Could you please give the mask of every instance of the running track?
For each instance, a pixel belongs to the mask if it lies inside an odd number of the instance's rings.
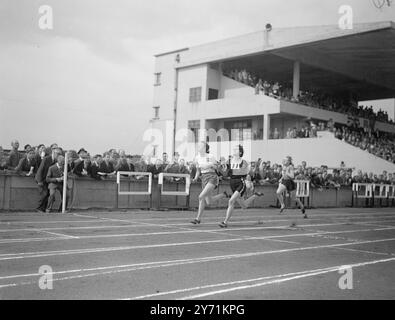
[[[195,226],[189,223],[195,216],[195,212],[86,212],[48,215],[33,213],[0,213],[0,299],[394,299],[395,293],[395,208],[357,209],[341,209],[317,209],[308,211],[309,219],[303,219],[297,210],[289,210],[280,216],[275,209],[263,209],[237,210],[227,229],[221,229],[217,226],[225,214],[224,210],[207,211],[201,225]],[[53,290],[40,290],[39,285],[39,267],[46,264],[53,269]],[[340,290],[338,283],[341,275],[338,270],[344,266],[352,266],[353,290]],[[292,222],[298,223],[294,228],[289,227]]]

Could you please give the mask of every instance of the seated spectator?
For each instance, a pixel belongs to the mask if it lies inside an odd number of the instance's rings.
[[[14,170],[18,173],[23,173],[27,176],[32,176],[34,172],[35,174],[37,171],[38,167],[36,162],[35,153],[33,149],[30,149],[26,154],[20,161],[18,165]]]
[[[9,157],[6,164],[8,170],[15,170],[19,163],[22,158],[22,156],[20,152],[18,151],[19,147],[19,143],[17,140],[13,140],[11,144],[12,148],[11,153],[10,151]]]

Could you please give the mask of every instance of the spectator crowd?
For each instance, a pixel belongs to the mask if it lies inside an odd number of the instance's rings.
[[[236,81],[243,83],[254,88],[256,94],[264,94],[278,99],[282,99],[303,104],[308,106],[346,114],[350,116],[364,118],[373,121],[377,121],[394,124],[394,120],[390,119],[387,112],[380,109],[377,113],[374,111],[372,106],[358,106],[356,101],[345,100],[339,97],[333,97],[323,92],[305,91],[300,91],[297,97],[293,97],[292,85],[279,83],[278,81],[270,82],[261,78],[245,69],[240,70],[234,69],[229,70],[225,70],[224,75],[231,78]]]
[[[127,155],[124,150],[118,150],[112,149],[103,153],[91,156],[83,147],[77,151],[72,150],[67,151],[68,165],[68,173],[78,177],[88,177],[99,180],[115,176],[118,171],[127,172],[151,172],[155,179],[161,172],[191,174],[192,179],[196,173],[196,165],[193,161],[187,162],[176,152],[170,160],[167,153],[163,153],[161,158],[150,158],[142,156]],[[64,157],[64,151],[55,143],[48,147],[41,144],[35,147],[28,145],[24,146],[23,152],[19,150],[19,142],[15,140],[11,143],[12,149],[7,156],[0,146],[0,171],[16,173],[34,177],[38,183],[46,181],[49,165],[44,173],[45,161],[49,160],[52,165],[56,164],[59,156]],[[343,162],[338,168],[329,168],[324,165],[320,167],[309,167],[304,161],[295,167],[297,179],[310,180],[313,187],[332,187],[348,186],[355,182],[369,182],[394,184],[395,173],[384,172],[379,175],[371,173],[363,173],[359,171],[353,175],[353,169],[346,168]],[[264,184],[277,184],[281,176],[282,165],[260,160],[252,161],[250,175],[255,183]],[[361,148],[376,151],[381,154],[381,148],[377,151],[375,145],[371,148],[369,143],[377,141],[387,141],[385,137],[377,136],[377,133],[351,131],[345,127],[335,130],[336,137]],[[221,158],[217,165],[223,166],[226,164],[226,158]],[[137,175],[136,179],[143,178]]]

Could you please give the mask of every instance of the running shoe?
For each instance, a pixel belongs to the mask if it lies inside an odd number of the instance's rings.
[[[222,222],[218,225],[222,228],[227,228],[227,223],[223,222]]]
[[[200,224],[201,221],[200,220],[194,219],[195,220],[191,221],[191,223],[197,225],[195,224]]]

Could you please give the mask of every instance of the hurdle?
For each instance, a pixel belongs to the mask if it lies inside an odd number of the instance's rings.
[[[301,198],[303,205],[305,205],[304,200],[306,197],[307,199],[307,207],[310,207],[310,181],[308,180],[295,180],[296,186],[296,196],[297,198]]]
[[[388,204],[392,206],[394,205],[395,199],[395,185],[388,185]]]
[[[373,185],[370,183],[353,183],[352,186],[352,201],[351,206],[354,207],[354,198],[355,200],[355,205],[358,206],[358,200],[359,198],[366,199],[366,204],[370,201],[372,206],[374,204],[373,191]],[[362,192],[362,193],[359,192],[363,191]]]
[[[388,205],[388,189],[389,185],[383,184],[374,184],[372,185],[373,193],[373,205],[375,199],[379,199],[379,203],[381,207],[382,205],[382,199],[387,199],[387,207]]]
[[[116,209],[120,208],[119,207],[119,196],[125,195],[129,196],[138,195],[149,195],[150,207],[152,207],[152,173],[148,172],[134,172],[118,171],[117,173],[116,182],[117,186],[116,191]],[[145,191],[121,191],[121,175],[127,175],[128,177],[135,176],[147,176],[148,178],[148,189]]]
[[[158,177],[159,193],[158,202],[158,207],[161,208],[161,199],[162,195],[167,196],[185,196],[186,198],[186,204],[185,208],[188,209],[189,207],[189,199],[190,191],[191,179],[189,174],[166,173],[160,173]],[[184,179],[185,179],[185,187],[184,191],[179,191],[178,188],[179,184],[177,182],[176,187],[177,185],[177,190],[175,191],[164,190],[164,178],[166,177]]]

